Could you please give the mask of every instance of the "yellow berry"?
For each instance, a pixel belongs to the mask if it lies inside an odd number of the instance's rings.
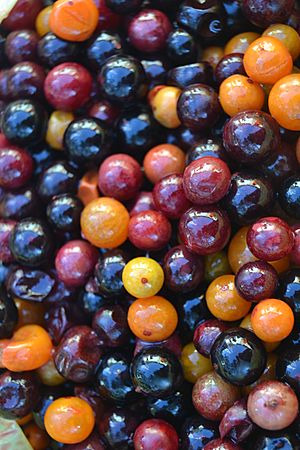
[[[154,259],[143,257],[137,257],[127,263],[123,271],[122,277],[124,286],[129,294],[137,298],[144,298],[156,295],[162,287],[164,280],[164,273],[160,265]]]

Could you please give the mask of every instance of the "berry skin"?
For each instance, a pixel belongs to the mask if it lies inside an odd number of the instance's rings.
[[[154,259],[143,257],[139,257],[133,259],[127,263],[123,271],[122,276],[124,287],[129,294],[137,298],[142,298],[154,296],[159,292],[162,287],[164,280],[164,274],[161,267]]]

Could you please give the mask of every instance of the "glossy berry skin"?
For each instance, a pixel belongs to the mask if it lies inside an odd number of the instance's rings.
[[[12,337],[13,332],[18,320],[18,311],[13,301],[7,294],[4,288],[1,288],[0,293],[0,304],[1,308],[0,319],[0,339],[4,339]]]
[[[130,154],[136,159],[140,161],[144,156],[146,151],[152,148],[157,142],[157,135],[160,129],[152,114],[146,106],[135,105],[124,110],[117,123],[116,128],[117,133],[120,144]]]
[[[179,28],[179,29],[172,31],[169,35],[167,41],[167,53],[169,58],[173,61],[178,64],[188,64],[196,61],[198,51],[196,43],[192,36],[185,30]]]
[[[287,271],[282,274],[279,279],[279,284],[277,293],[279,298],[286,302],[292,309],[296,318],[298,318],[300,314],[300,272],[299,268],[294,268]]]
[[[109,296],[114,296],[122,294],[123,290],[122,273],[124,269],[128,259],[126,254],[121,250],[116,249],[108,251],[102,255],[99,259],[97,264],[95,268],[95,275],[97,280],[98,286],[99,291],[104,295]]]
[[[118,34],[107,31],[103,31],[96,35],[91,41],[87,43],[86,50],[86,54],[88,66],[93,70],[96,71],[100,71],[103,65],[109,58],[113,56],[122,54],[123,52],[122,44],[120,36]]]
[[[129,215],[127,210],[121,203],[114,199],[107,197],[100,197],[102,198],[97,198],[86,205],[81,216],[81,229],[86,239],[97,247],[106,248],[115,248],[124,243],[127,238],[128,234]]]
[[[183,425],[181,433],[181,437],[182,445],[186,448],[190,450],[195,450],[202,449],[208,443],[219,436],[217,425],[213,421],[208,421],[202,417],[194,415],[186,420]]]
[[[231,232],[230,223],[226,212],[215,206],[206,207],[196,206],[186,211],[181,217],[179,224],[179,236],[184,245],[191,251],[200,255],[206,255],[214,253],[222,249],[227,243]]]
[[[186,196],[184,192],[183,183],[183,176],[180,174],[173,174],[165,177],[157,183],[155,185],[153,192],[153,197],[156,208],[164,214],[170,219],[179,219],[184,212],[190,207],[190,203]]]
[[[194,161],[203,157],[209,157],[220,158],[226,161],[226,154],[221,140],[217,138],[201,138],[193,145],[189,146],[186,156],[186,160],[187,166]]]
[[[214,421],[220,421],[225,413],[239,398],[240,394],[238,388],[224,381],[213,371],[201,376],[196,382],[193,388],[192,398],[194,407],[198,413],[206,419]]]
[[[213,368],[210,359],[200,354],[196,349],[192,342],[187,344],[183,347],[180,360],[182,365],[185,380],[190,383],[194,384],[197,380],[200,377],[204,374],[210,372]]]
[[[177,333],[173,333],[170,337],[166,339],[161,341],[153,342],[142,340],[138,338],[136,338],[136,342],[134,350],[134,356],[146,347],[152,347],[154,346],[161,347],[165,348],[173,353],[179,358],[180,358],[182,350],[181,340],[180,339]]]
[[[30,30],[23,29],[18,31],[11,32],[7,37],[5,43],[5,54],[9,61],[13,65],[25,61],[35,61],[37,57],[37,53],[38,37],[34,31]]]
[[[264,261],[256,261],[247,263],[240,268],[235,277],[235,285],[240,295],[248,301],[257,302],[264,299],[273,297],[278,285],[278,276],[276,270],[271,265]]]
[[[159,296],[154,296],[150,297],[135,300],[130,306],[128,312],[128,323],[131,330],[138,338],[148,342],[156,342],[164,340],[170,337],[175,331],[178,321],[178,315],[173,305],[163,297]]]
[[[199,83],[188,87],[183,90],[178,100],[177,107],[178,116],[183,125],[193,130],[201,130],[213,126],[217,121],[221,112],[221,108],[218,99],[218,97],[214,89],[207,85]]]
[[[231,158],[246,164],[254,164],[267,158],[275,152],[279,146],[280,141],[278,125],[270,115],[260,111],[246,111],[238,114],[231,118],[225,125],[223,135],[223,142],[226,150]]]
[[[265,430],[280,430],[289,426],[297,416],[299,404],[295,392],[286,384],[273,380],[271,381],[266,381],[259,384],[250,392],[247,403],[247,407],[248,413],[253,422]]]
[[[40,61],[47,67],[52,68],[60,64],[77,60],[79,55],[79,48],[77,44],[73,42],[67,41],[62,39],[50,32],[43,36],[38,43],[38,56]]]
[[[164,258],[163,266],[165,277],[165,283],[168,288],[176,292],[187,292],[197,288],[200,283],[202,282],[204,274],[204,267],[202,258],[192,253],[183,245],[179,245],[170,249]]]
[[[128,237],[132,244],[139,249],[152,251],[161,249],[167,245],[171,237],[171,225],[167,218],[160,212],[151,210],[139,213],[130,218],[129,224]]]
[[[204,62],[199,62],[175,67],[169,70],[167,76],[167,84],[182,89],[192,84],[196,84],[201,83],[211,85],[213,76],[213,70],[211,65],[207,62],[203,61]],[[186,31],[182,30],[173,31],[176,37],[178,32],[180,37],[182,33],[185,38],[191,39],[191,36]],[[177,61],[180,63],[182,61]],[[191,58],[191,55],[188,57]]]
[[[184,385],[181,389],[172,394],[170,397],[161,399],[148,397],[147,400],[147,407],[149,414],[153,417],[157,419],[162,419],[175,426],[181,424],[184,419],[189,415],[192,409],[191,400],[191,390],[189,385]]]
[[[113,448],[125,448],[129,446],[133,446],[133,438],[134,432],[140,422],[141,418],[140,419],[141,413],[137,415],[133,413],[128,409],[118,407],[114,407],[107,410],[104,414],[101,420],[97,421],[97,425],[100,437],[104,442],[106,446]]]
[[[244,398],[235,403],[232,407],[227,410],[220,424],[219,429],[222,439],[227,438],[231,439],[234,442],[241,443],[250,435],[255,431],[255,426],[252,422],[247,413],[247,404]]]
[[[137,49],[140,51],[149,53],[161,51],[165,47],[167,38],[172,29],[171,24],[167,16],[161,11],[153,9],[144,9],[136,15],[130,22],[128,30],[128,35],[130,43]]]
[[[219,85],[227,78],[232,75],[237,74],[246,75],[246,73],[243,64],[243,53],[228,53],[220,60],[215,69],[215,76],[216,80]]]
[[[96,374],[96,385],[101,397],[107,400],[122,404],[136,396],[130,373],[130,362],[128,358],[121,353],[113,352],[115,353],[110,353],[102,357]]]
[[[300,77],[298,73],[294,73],[282,78],[275,84],[270,93],[268,103],[270,114],[276,119],[280,126],[292,131],[299,131],[300,127],[300,122],[298,116],[299,103],[298,101],[300,89]]]
[[[26,187],[13,191],[6,191],[2,197],[0,201],[0,213],[3,218],[18,220],[25,218],[29,216],[40,216],[39,205],[39,199],[35,190],[31,187]]]
[[[300,247],[299,243],[300,237],[300,229],[299,224],[296,224],[292,226],[292,231],[293,229],[295,239],[294,244],[292,251],[290,255],[290,259],[292,263],[298,266],[300,263],[299,264],[300,258]]]
[[[70,123],[64,134],[64,144],[70,160],[80,163],[92,163],[97,164],[105,158],[110,148],[110,141],[108,132],[96,118],[84,118],[82,119],[77,119]]]
[[[230,440],[226,439],[216,439],[207,444],[203,447],[203,450],[242,450],[242,448],[238,445],[234,443]]]
[[[6,19],[3,21],[2,26],[7,30],[17,30],[27,28],[34,29],[35,20],[38,14],[43,7],[42,1],[26,0],[18,0]]]
[[[54,439],[67,444],[76,444],[86,439],[91,433],[94,427],[95,420],[92,408],[86,401],[76,397],[62,397],[55,400],[51,403],[46,411],[44,420],[47,433]]]
[[[300,357],[299,348],[295,348],[282,352],[279,356],[276,363],[276,378],[280,381],[289,385],[295,392],[299,397],[300,391],[300,384],[299,380],[300,368]]]
[[[97,249],[87,242],[82,240],[74,240],[68,242],[58,250],[55,260],[55,266],[59,279],[63,281],[67,286],[74,287],[83,286],[91,274],[97,261],[98,255]]]
[[[131,367],[131,371],[133,382],[139,392],[155,397],[162,398],[169,396],[179,388],[183,380],[181,366],[176,356],[172,353],[165,349],[154,348],[147,348],[139,352],[133,359]]]
[[[199,205],[207,205],[216,203],[224,197],[229,187],[231,175],[227,164],[219,158],[209,157],[204,157],[194,161],[188,165],[184,172],[183,179],[183,186],[186,197],[193,203]]]
[[[14,65],[10,70],[8,81],[8,89],[10,93],[12,99],[27,98],[32,98],[38,100],[43,100],[43,88],[45,77],[45,72],[41,66],[32,62],[27,62],[27,61]]]
[[[272,261],[280,259],[291,253],[294,243],[294,236],[292,230],[286,222],[277,217],[265,217],[254,223],[249,229],[247,235],[247,243],[251,252],[258,258],[267,261]]]
[[[236,386],[242,386],[251,384],[258,380],[265,368],[267,359],[266,352],[262,343],[252,332],[241,328],[234,328],[220,334],[215,341],[211,349],[211,358],[213,366],[217,373],[227,382]]]
[[[179,440],[178,436],[174,427],[167,422],[163,420],[159,419],[148,419],[140,424],[136,430],[134,436],[134,448],[138,450],[150,450],[154,448],[159,448],[165,450],[177,450],[179,447]]]
[[[258,303],[253,310],[251,316],[251,325],[255,334],[262,340],[266,342],[277,342],[286,338],[292,331],[294,323],[294,317],[292,309],[286,303],[281,300],[275,299],[266,299]]]
[[[48,220],[54,229],[62,231],[78,232],[80,225],[80,215],[82,211],[83,207],[82,202],[76,197],[69,194],[63,194],[54,197],[47,206],[47,210],[46,212]]]
[[[109,100],[122,103],[132,101],[139,97],[143,96],[145,92],[145,72],[140,62],[135,58],[131,56],[120,55],[118,56],[114,56],[104,63],[98,77],[98,82],[104,96]],[[111,83],[111,79],[115,80],[113,84]]]
[[[46,131],[47,116],[45,111],[39,104],[32,101],[24,99],[25,100],[17,100],[8,104],[4,111],[2,119],[2,130],[7,139],[13,143],[18,144],[22,146],[39,142],[44,138]]]
[[[171,144],[161,144],[156,146],[149,150],[145,156],[143,164],[145,173],[148,179],[154,184],[156,183],[166,176],[173,174],[180,174],[184,172],[185,164],[185,154],[180,148],[175,145]]]
[[[12,297],[33,302],[42,302],[51,292],[55,284],[55,279],[51,275],[43,271],[22,267],[17,267],[11,271],[6,281],[7,290]]]
[[[220,3],[215,1],[211,2],[207,0],[201,3],[194,0],[192,2],[186,1],[182,3],[178,11],[177,18],[179,25],[188,30],[194,37],[209,38],[218,37],[224,29],[225,23],[225,19],[224,10]]]
[[[108,101],[106,100],[101,100],[96,103],[93,104],[89,110],[88,115],[97,119],[104,125],[109,126],[113,125],[115,121],[118,117],[119,115],[119,111],[117,107]]]
[[[157,294],[163,286],[164,280],[164,273],[159,263],[152,258],[144,257],[138,257],[130,260],[125,267],[122,274],[122,280],[124,284],[124,287],[129,294],[138,298],[143,298],[150,297]]]
[[[90,381],[94,375],[102,353],[101,342],[96,333],[90,327],[82,325],[83,326],[76,326],[69,329],[56,348],[54,356],[54,363],[59,373],[65,378],[76,383],[84,383]]]
[[[239,225],[245,225],[249,224],[263,216],[269,211],[270,211],[273,204],[273,200],[274,196],[272,186],[269,181],[255,171],[240,171],[232,174],[230,185],[226,195],[223,200],[223,204],[231,220]]]
[[[198,325],[195,329],[193,339],[193,343],[198,352],[202,355],[206,357],[210,356],[211,349],[214,343],[220,334],[224,332],[228,329],[228,324],[220,320],[214,319],[208,319]]]
[[[300,200],[300,180],[298,176],[294,176],[285,180],[279,192],[279,201],[281,206],[285,212],[296,219],[300,219],[300,206],[299,208]]]
[[[21,221],[14,227],[10,237],[10,249],[16,261],[22,264],[34,267],[47,262],[52,252],[52,237],[48,228],[43,222],[37,219],[29,218]]]
[[[266,3],[262,0],[244,0],[242,3],[242,8],[243,12],[248,20],[255,25],[262,28],[265,28],[273,23],[283,23],[289,17],[292,12],[294,5],[294,0],[275,0],[272,4]]]
[[[0,413],[1,417],[11,420],[16,420],[17,418],[21,418],[31,413],[39,400],[40,384],[37,375],[33,372],[20,372],[18,373],[6,371],[0,375]]]
[[[78,109],[86,103],[90,96],[92,88],[92,78],[89,72],[82,65],[75,63],[68,62],[66,63],[60,64],[52,69],[48,74],[46,78],[44,88],[46,99],[55,109],[65,111],[72,111]]]
[[[13,262],[14,259],[10,250],[9,243],[10,239],[10,235],[16,223],[14,220],[9,220],[1,219],[0,222],[0,260],[4,263],[8,264],[12,262]],[[1,203],[0,205],[0,213],[1,211]]]
[[[7,189],[14,189],[19,188],[25,185],[30,179],[32,175],[34,166],[32,157],[29,152],[24,149],[10,145],[0,149],[0,187]]]
[[[156,209],[153,198],[153,193],[148,191],[140,191],[130,211],[130,216],[133,216],[141,212],[144,212],[150,210],[156,210]]]
[[[268,431],[270,432],[265,431],[259,435],[253,444],[257,450],[274,450],[280,446],[289,450],[293,450],[297,443],[296,441],[297,437],[293,434],[289,432],[287,432],[283,431]]]
[[[142,184],[143,175],[140,167],[136,160],[130,156],[125,154],[119,153],[108,157],[100,166],[98,176],[98,183],[100,191],[106,196],[116,198],[117,200],[124,201],[128,200],[136,196]]]
[[[78,177],[75,169],[71,166],[65,161],[54,161],[45,168],[40,175],[37,184],[37,191],[39,196],[44,202],[48,203],[55,196],[61,194],[75,194],[77,191],[78,181]]]
[[[119,305],[107,305],[99,308],[95,314],[93,318],[92,325],[93,330],[96,332],[101,341],[102,345],[106,348],[115,347],[119,347],[123,346],[128,343],[130,336],[129,328],[127,322],[127,314],[123,306]]]

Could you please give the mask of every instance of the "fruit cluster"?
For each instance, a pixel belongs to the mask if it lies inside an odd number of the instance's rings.
[[[2,419],[16,421],[13,429],[23,431],[33,450],[254,450],[300,450],[300,50],[300,5],[298,0],[18,0],[0,25],[0,441]],[[22,450],[11,440],[10,450]]]

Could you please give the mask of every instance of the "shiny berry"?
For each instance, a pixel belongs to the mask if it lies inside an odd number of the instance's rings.
[[[32,175],[33,171],[33,160],[29,152],[24,149],[10,145],[0,149],[0,187],[7,189],[15,189],[24,186],[30,179]]]
[[[168,244],[171,237],[171,226],[168,220],[161,212],[155,211],[146,211],[135,215],[130,219],[129,224],[128,238],[135,247],[144,250],[159,250]]]
[[[240,295],[247,300],[255,302],[268,298],[272,298],[278,285],[278,278],[276,270],[271,265],[264,261],[256,261],[247,263],[240,268],[235,277],[235,285]]]
[[[156,184],[153,191],[153,198],[157,209],[166,215],[169,219],[179,219],[184,212],[190,207],[190,203],[185,194],[183,184],[183,176],[180,174],[173,174],[165,177]]]
[[[93,318],[92,325],[93,330],[95,331],[100,339],[102,344],[105,348],[116,347],[120,347],[128,343],[130,335],[127,320],[127,315],[126,311],[124,307],[120,305],[107,305],[99,308],[95,314]]]
[[[211,349],[214,343],[220,334],[224,332],[228,329],[228,325],[224,322],[220,320],[214,319],[209,319],[199,324],[195,329],[193,339],[193,343],[198,352],[202,355],[206,357],[210,356]]]
[[[174,427],[167,422],[163,420],[159,419],[148,419],[140,424],[136,430],[134,436],[134,443],[135,449],[151,450],[156,447],[165,450],[177,450],[179,447],[179,440],[178,436]]]

